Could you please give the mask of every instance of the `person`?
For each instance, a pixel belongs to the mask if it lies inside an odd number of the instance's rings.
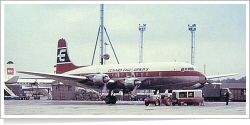
[[[230,92],[226,91],[226,95],[225,102],[226,100],[226,105],[228,105],[229,97],[229,93]]]
[[[202,96],[203,100],[201,104],[202,105],[204,106],[205,105],[204,102],[204,93],[202,93]]]

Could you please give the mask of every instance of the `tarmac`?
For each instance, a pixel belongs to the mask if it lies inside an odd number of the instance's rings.
[[[148,106],[144,106],[144,101],[119,101],[115,104],[107,104],[103,101],[78,101],[74,100],[70,101],[66,100],[4,100],[4,111],[3,118],[65,118],[63,117],[72,118],[70,117],[77,118],[148,118],[146,117],[153,118],[249,118],[249,109],[246,105],[246,102],[229,102],[229,106],[224,102],[205,102],[205,106],[185,106],[187,105],[179,106],[164,106],[166,105],[155,106],[153,103]]]

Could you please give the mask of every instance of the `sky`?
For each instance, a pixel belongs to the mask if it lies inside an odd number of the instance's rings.
[[[146,24],[146,30],[144,33],[143,58],[143,62],[172,62],[174,61],[191,63],[191,33],[188,29],[188,24],[196,24],[195,41],[195,55],[194,64],[197,70],[203,73],[205,64],[205,75],[212,75],[234,73],[240,74],[230,78],[238,79],[247,75],[249,46],[248,41],[250,37],[245,34],[249,34],[248,24],[250,20],[246,16],[249,9],[244,2],[225,2],[221,3],[211,2],[212,3],[192,2],[149,2],[137,3],[125,2],[118,2],[114,3],[104,3],[104,23],[120,64],[135,63],[139,63],[139,47],[140,39],[139,24]],[[53,4],[40,2],[39,4],[35,4],[11,3],[2,5],[1,27],[3,32],[1,39],[1,52],[3,52],[2,63],[5,67],[8,61],[13,61],[17,70],[44,72],[52,73],[56,64],[57,48],[57,43],[59,39],[63,38],[67,41],[70,57],[74,64],[79,65],[90,65],[91,63],[98,31],[100,24],[100,2],[93,2],[91,3],[83,2],[75,4],[62,3],[62,2]],[[110,45],[106,45],[106,50],[110,57],[105,64],[117,64],[114,54]],[[95,65],[99,64],[100,44],[99,40],[94,61]],[[109,43],[105,34],[104,41]]]

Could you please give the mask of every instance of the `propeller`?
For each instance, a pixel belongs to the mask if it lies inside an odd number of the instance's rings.
[[[108,93],[107,90],[107,83],[104,83],[103,90],[102,88],[102,93]]]
[[[131,90],[131,96],[133,99],[136,95],[136,91],[140,86],[141,85],[136,85],[133,90],[132,92]]]
[[[133,71],[131,73],[133,80],[134,78],[134,83],[135,87],[134,88],[131,92],[131,96],[133,99],[136,95],[136,90],[140,87],[141,81],[137,78],[136,77]]]

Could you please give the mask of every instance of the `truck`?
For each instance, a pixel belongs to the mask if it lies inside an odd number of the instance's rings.
[[[186,105],[184,104],[189,105],[194,105],[198,106],[200,105],[204,105],[204,98],[202,96],[202,90],[173,90],[172,95],[172,104],[174,107],[177,103],[179,105],[177,106]]]
[[[204,98],[202,96],[202,90],[169,90],[171,91],[166,90],[165,93],[161,94],[161,93],[150,95],[146,98],[145,97],[144,103],[145,101],[145,106],[148,106],[150,104],[155,104],[155,106],[161,106],[159,105],[163,104],[167,106],[173,105],[174,107],[177,103],[180,106],[185,104],[188,105],[204,105]],[[163,95],[164,94],[166,95]]]
[[[207,84],[204,84],[206,85],[202,88],[201,88],[203,92],[204,96],[204,100],[207,101],[225,101],[225,95],[228,90],[229,94],[229,100],[230,102],[233,98],[233,95],[229,88],[222,88],[222,83],[211,83]]]

